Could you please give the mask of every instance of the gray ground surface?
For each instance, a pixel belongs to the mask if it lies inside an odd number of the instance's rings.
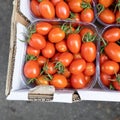
[[[10,26],[10,22],[12,10],[12,0],[0,0],[0,82],[0,120],[8,120],[6,119],[15,120],[30,120],[28,119],[35,120],[55,120],[53,119],[61,120],[65,119],[66,120],[91,120],[120,120],[120,103],[104,102],[92,102],[84,101],[79,103],[69,104],[49,103],[32,102],[12,101],[6,101],[5,98],[4,92],[5,88],[6,76],[7,67],[9,48],[9,42]]]

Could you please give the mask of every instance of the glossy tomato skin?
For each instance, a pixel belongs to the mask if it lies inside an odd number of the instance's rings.
[[[64,1],[62,0],[51,0],[52,3],[55,7],[57,3],[61,1]]]
[[[102,5],[106,8],[108,8],[111,4],[112,6],[112,4],[114,0],[99,0],[98,3]]]
[[[27,48],[26,52],[28,55],[39,56],[40,52],[40,50],[32,48],[31,46],[27,46]]]
[[[67,41],[63,40],[55,44],[56,50],[59,52],[66,52],[67,51],[67,47],[66,42]]]
[[[52,62],[58,61],[61,54],[61,52],[60,54],[59,52],[55,54],[51,59],[51,61],[54,61]]]
[[[92,77],[91,76],[87,76],[85,75],[86,86],[88,84],[89,84],[92,79]]]
[[[120,84],[117,80],[113,82],[112,83],[113,87],[117,90],[120,91]]]
[[[69,67],[70,74],[71,73],[76,75],[79,74],[84,71],[86,67],[86,63],[84,59],[75,59],[77,60],[73,60]]]
[[[40,73],[40,68],[38,62],[33,60],[29,60],[31,61],[27,61],[24,66],[24,74],[26,77],[31,79],[34,78],[38,77]]]
[[[85,78],[83,73],[79,73],[78,75],[72,75],[70,79],[71,84],[74,89],[80,89],[85,87],[86,85],[86,83]]]
[[[53,5],[50,1],[46,0],[44,0],[40,2],[39,7],[40,12],[43,18],[49,19],[53,19],[55,16],[55,9]]]
[[[37,60],[40,66],[42,66],[47,62],[47,58],[46,58],[43,56],[39,56]]]
[[[46,22],[38,22],[36,25],[36,32],[42,35],[47,35],[52,28],[52,25],[50,23]]]
[[[62,62],[62,63],[65,67],[69,66],[73,59],[73,55],[69,52],[63,52],[65,53],[61,53],[59,57],[58,61]]]
[[[115,17],[114,13],[110,10],[108,9],[103,10],[100,14],[99,17],[101,21],[107,24],[111,24],[115,22]]]
[[[88,9],[84,9],[81,13],[80,15],[80,19],[82,22],[86,22],[89,23],[93,21],[94,19],[94,13],[93,9],[89,8],[86,8]]]
[[[67,44],[68,48],[71,52],[75,54],[78,53],[79,53],[81,45],[81,36],[78,34],[72,33],[74,34],[69,34],[67,40]]]
[[[39,2],[36,0],[31,0],[30,3],[30,8],[33,14],[37,17],[41,17],[41,15],[39,9]]]
[[[82,57],[80,53],[76,53],[78,54],[73,54],[74,58],[74,60],[77,59],[81,59]]]
[[[41,35],[37,33],[36,33],[32,34],[32,35],[29,41],[29,45],[34,48],[37,49],[42,49],[46,46],[46,42],[45,38]]]
[[[107,56],[107,54],[106,56],[103,52],[100,56],[100,64],[102,64],[109,59]]]
[[[95,49],[97,49],[94,43],[92,42],[86,42],[82,44],[81,49],[81,54],[84,59],[88,62],[93,62],[96,58],[96,54],[97,50]]]
[[[65,33],[60,27],[56,27],[54,28],[49,32],[48,37],[49,41],[53,43],[56,43],[62,41],[65,37]]]
[[[70,10],[69,7],[66,2],[62,1],[61,1],[57,3],[56,6],[55,11],[56,9],[56,16],[61,19],[67,19],[68,18],[70,14]]]
[[[54,87],[58,89],[62,89],[66,87],[67,85],[67,80],[64,75],[56,74],[52,77],[54,78],[50,81],[50,84],[54,86]]]
[[[104,50],[106,54],[110,59],[115,61],[116,62],[120,62],[120,47],[117,43],[113,43],[112,42],[108,43],[108,44],[104,49]]]
[[[119,70],[119,64],[116,62],[109,60],[107,61],[105,61],[101,66],[101,72],[105,73],[109,75],[113,75],[117,73]]]
[[[114,28],[111,28],[105,31],[103,35],[103,38],[108,42],[115,42],[119,40],[120,38],[120,29],[116,27],[112,27]]]
[[[47,58],[52,58],[54,56],[55,52],[55,47],[53,43],[47,42],[47,43],[44,49],[42,49],[42,55]]]

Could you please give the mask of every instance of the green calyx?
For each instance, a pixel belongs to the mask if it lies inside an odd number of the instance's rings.
[[[27,83],[28,85],[35,82],[36,78],[31,78],[33,79],[28,79]]]
[[[81,4],[81,7],[85,9],[90,8],[91,8],[91,4],[87,2],[83,1]]]
[[[120,10],[120,0],[118,0],[118,1],[115,6],[114,12],[118,11],[117,10],[117,8],[119,12]]]
[[[25,58],[26,61],[33,60],[37,60],[37,57],[36,56],[27,54]]]
[[[97,4],[97,7],[98,17],[101,13],[102,12],[106,9],[105,8],[102,4]]]
[[[57,72],[60,74],[63,74],[64,72],[65,67],[64,66],[61,62],[56,62],[55,67],[56,70],[57,68]]]
[[[116,22],[119,24],[120,22],[120,18],[117,18]]]
[[[115,89],[111,83],[109,87],[110,90],[114,90]]]

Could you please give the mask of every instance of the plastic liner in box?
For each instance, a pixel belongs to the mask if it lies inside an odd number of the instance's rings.
[[[96,67],[96,72],[91,81],[86,87],[81,90],[85,89],[89,89],[93,88],[97,81],[97,63],[98,59],[97,57],[95,61]],[[91,23],[90,24],[86,23],[83,23],[79,22],[76,24],[82,25],[82,26],[91,28],[95,33],[97,36],[98,34],[97,29],[95,25]],[[27,87],[30,88],[35,87],[35,85],[33,84],[29,84],[28,86],[27,81],[27,80],[23,73],[23,69],[21,72],[22,72],[21,76],[24,83],[24,85],[25,83]],[[50,21],[48,20],[44,20],[45,23],[45,21],[50,23],[53,24],[59,24],[59,25],[64,23],[66,22],[62,22],[64,21],[59,21],[59,22],[55,20]],[[36,21],[32,22],[28,27],[28,28],[34,25],[36,24],[34,23],[40,22],[43,20],[38,21],[37,19]],[[98,37],[96,37],[95,43],[97,47],[97,52],[98,50]],[[24,60],[22,60],[22,64],[21,64],[23,68],[25,61],[25,56],[24,56]],[[73,24],[77,22],[67,22],[65,23],[67,24]],[[24,55],[26,53],[26,50],[24,50]],[[25,44],[24,42],[23,44]],[[97,53],[98,55],[98,52]]]

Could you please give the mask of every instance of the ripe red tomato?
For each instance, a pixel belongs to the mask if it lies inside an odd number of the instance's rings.
[[[115,21],[115,16],[114,11],[113,13],[110,9],[106,9],[102,11],[99,16],[100,20],[105,23],[110,24],[114,23]]]
[[[54,56],[55,52],[55,47],[53,43],[47,42],[46,46],[43,50],[42,48],[42,55],[47,58],[52,58]]]
[[[101,72],[105,73],[109,75],[113,75],[117,73],[119,70],[119,64],[116,62],[109,60],[107,61],[105,61],[101,66]]]
[[[38,22],[36,25],[36,32],[42,35],[47,35],[52,28],[52,25],[50,23],[46,22]]]
[[[81,0],[70,0],[68,3],[69,6],[71,11],[76,13],[77,12],[81,12],[83,10],[82,5],[81,5],[83,1]]]
[[[39,7],[40,12],[43,18],[49,19],[53,19],[55,16],[55,9],[53,5],[50,1],[46,0],[44,0],[40,2]]]
[[[120,11],[117,11],[115,15],[116,17],[116,22],[119,23],[120,23]]]
[[[112,79],[112,76],[109,75],[105,73],[100,73],[100,77],[102,82],[105,86],[109,87],[111,82],[110,79]]]
[[[119,40],[120,38],[120,29],[116,27],[112,27],[114,28],[111,28],[105,31],[103,35],[103,38],[108,42],[114,42]]]
[[[59,61],[63,63],[62,64],[66,67],[69,66],[73,59],[73,55],[69,52],[63,52],[65,53],[61,53],[59,57]]]
[[[92,77],[91,76],[87,76],[85,75],[86,86],[88,84],[89,84],[92,79]]]
[[[27,61],[24,66],[24,74],[26,77],[31,79],[34,78],[38,77],[40,73],[40,69],[41,70],[37,61],[31,60],[29,61]]]
[[[86,67],[86,63],[84,59],[75,59],[77,60],[73,60],[69,67],[69,69],[70,73],[74,74],[78,74],[84,71]]]
[[[84,2],[92,3],[92,0],[84,0]]]
[[[54,86],[54,87],[58,89],[62,89],[66,87],[67,85],[67,80],[64,75],[56,74],[52,77],[54,78],[50,81],[50,84]]]
[[[69,78],[71,74],[69,70],[67,69],[69,68],[65,68],[64,71],[63,75],[67,78]]]
[[[93,63],[86,63],[86,67],[84,71],[84,74],[88,76],[91,76],[95,74],[96,70],[95,64]]]
[[[120,83],[116,78],[116,80],[112,82],[113,87],[117,90],[120,91]]]
[[[93,9],[89,8],[87,8],[83,10],[80,15],[80,19],[82,22],[86,22],[89,23],[93,21],[94,19],[94,13]]]
[[[76,59],[81,59],[82,57],[80,53],[76,53],[78,54],[73,54],[75,60]]]
[[[63,40],[55,44],[56,50],[59,52],[66,52],[67,50],[67,46],[65,40]]]
[[[114,0],[99,0],[98,3],[102,5],[106,8],[108,8],[111,4],[112,6],[112,4]]]
[[[88,62],[93,62],[96,58],[97,51],[96,48],[95,44],[92,42],[86,42],[82,44],[81,49],[81,54],[84,59]]]
[[[57,53],[51,58],[51,62],[52,60],[54,62],[59,60],[59,57],[61,53]]]
[[[57,3],[61,1],[64,1],[62,0],[51,0],[52,3],[55,7]]]
[[[84,88],[86,85],[85,77],[84,77],[83,73],[79,73],[78,75],[72,75],[70,79],[71,84],[73,88],[78,89]]]
[[[36,0],[31,0],[30,3],[30,8],[33,14],[37,17],[41,17],[41,15],[39,9],[39,2]]]
[[[55,11],[56,9],[56,16],[61,19],[67,19],[68,18],[70,14],[70,10],[69,7],[66,2],[62,1],[61,1],[57,3],[56,6]]]
[[[81,43],[81,36],[78,34],[76,34],[72,33],[74,34],[69,34],[67,40],[67,44],[68,48],[71,52],[75,54],[79,52],[80,51]]]
[[[120,46],[118,44],[110,42],[109,44],[108,42],[108,44],[104,49],[105,52],[108,57],[112,60],[117,61],[115,62],[120,62]]]
[[[37,33],[36,33],[32,34],[32,35],[29,41],[29,45],[34,48],[37,49],[42,49],[46,46],[46,42],[45,38],[41,35]]]
[[[46,58],[43,56],[39,56],[37,60],[40,66],[42,66],[47,62],[47,58]]]
[[[56,43],[62,41],[65,37],[65,33],[60,27],[56,27],[54,28],[49,32],[48,37],[49,41],[53,43]]]
[[[107,56],[107,54],[106,56],[103,52],[100,56],[100,66],[102,64],[109,59]]]
[[[40,52],[40,50],[32,48],[31,46],[27,46],[27,48],[26,52],[28,55],[39,56]]]

